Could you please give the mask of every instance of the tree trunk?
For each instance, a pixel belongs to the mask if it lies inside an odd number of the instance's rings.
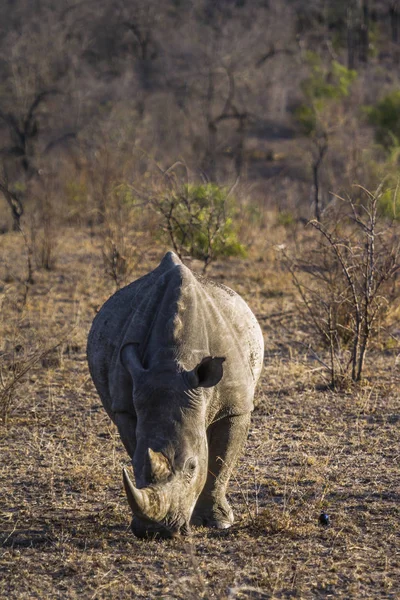
[[[211,68],[208,75],[208,85],[206,102],[207,102],[206,108],[207,130],[206,154],[203,160],[203,167],[210,181],[215,181],[216,177],[216,157],[217,135],[217,125],[212,113],[212,107],[215,93],[214,80],[214,75]]]
[[[239,123],[237,131],[239,136],[239,140],[236,148],[235,155],[235,165],[236,177],[238,178],[242,175],[244,158],[244,145],[246,124],[247,114],[242,114],[238,116]]]
[[[362,0],[362,11],[360,29],[360,36],[359,58],[360,62],[364,63],[368,63],[369,53],[369,4],[368,0]]]
[[[395,0],[391,5],[389,11],[390,22],[391,28],[391,36],[392,42],[396,44],[399,43],[400,33],[400,5],[398,0]]]
[[[319,171],[323,161],[324,156],[327,150],[328,145],[325,137],[321,146],[317,141],[317,146],[318,154],[316,159],[313,164],[313,173],[314,195],[314,206],[315,218],[319,223],[321,215],[321,203],[320,190]]]
[[[354,10],[351,5],[347,10],[347,69],[355,69],[355,50],[356,44],[355,35]]]
[[[10,208],[12,214],[13,222],[13,231],[21,231],[20,222],[21,218],[23,214],[23,208],[22,204],[15,194],[11,192],[6,184],[0,183],[0,190],[3,194]]]
[[[208,122],[208,133],[207,148],[206,155],[204,159],[204,165],[206,173],[210,181],[215,182],[216,178],[216,162],[217,160],[216,155],[217,133],[217,127],[213,121]]]

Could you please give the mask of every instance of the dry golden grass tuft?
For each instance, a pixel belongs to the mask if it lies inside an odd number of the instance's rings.
[[[112,424],[103,410],[88,374],[85,355],[86,336],[96,310],[114,290],[113,282],[104,273],[101,239],[80,229],[58,231],[56,268],[52,271],[36,271],[34,284],[26,291],[22,282],[26,266],[17,233],[0,236],[0,302],[0,360],[4,381],[26,365],[30,367],[15,385],[7,407],[7,421],[1,424],[1,503],[0,598],[147,598],[237,598],[397,598],[400,587],[399,528],[399,370],[397,345],[369,355],[365,380],[361,385],[338,392],[317,389],[324,379],[320,364],[307,354],[302,344],[307,334],[298,318],[287,274],[280,269],[271,249],[280,239],[269,239],[256,257],[213,264],[209,275],[231,286],[244,296],[259,318],[265,334],[266,360],[246,451],[232,479],[229,495],[238,521],[229,532],[194,529],[191,538],[160,542],[135,540],[129,529],[130,515],[121,484],[121,467],[129,461]],[[153,268],[165,250],[144,243],[135,278]],[[318,523],[321,509],[329,514],[331,523],[327,528]]]

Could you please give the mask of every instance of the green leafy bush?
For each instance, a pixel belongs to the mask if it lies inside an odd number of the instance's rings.
[[[378,201],[378,211],[380,216],[396,221],[400,221],[400,195],[399,191],[398,186],[388,184],[384,186]]]
[[[278,213],[276,219],[276,224],[280,226],[286,227],[290,227],[296,223],[295,217],[294,216],[292,212],[288,210],[283,210],[279,212]]]
[[[375,134],[377,142],[383,146],[386,150],[391,151],[392,149],[400,146],[400,90],[396,90],[387,95],[383,98],[374,106],[366,107],[365,111],[368,117],[369,122],[375,129]]]
[[[357,76],[357,72],[347,68],[335,60],[327,67],[322,63],[321,59],[316,53],[308,52],[307,59],[310,69],[310,76],[304,80],[301,87],[306,101],[297,108],[295,115],[299,123],[303,128],[305,135],[312,136],[318,128],[319,122],[324,111],[332,104],[343,99],[349,95],[352,84]]]
[[[238,211],[237,205],[226,189],[212,183],[197,185],[187,184],[176,190],[170,191],[153,200],[153,206],[158,213],[162,215],[164,224],[163,232],[169,236],[176,252],[180,256],[187,254],[203,261],[205,270],[211,261],[219,257],[240,256],[246,256],[246,248],[239,242],[237,221]]]

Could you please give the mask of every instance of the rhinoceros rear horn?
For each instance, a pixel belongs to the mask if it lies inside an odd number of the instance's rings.
[[[168,510],[169,506],[168,506],[166,494],[156,490],[148,488],[138,489],[133,484],[125,467],[123,470],[123,482],[129,505],[134,515],[140,518],[145,518],[154,521],[159,521],[164,518]]]
[[[167,478],[172,473],[171,465],[167,458],[160,452],[156,452],[149,448],[148,449],[148,456],[151,473],[157,482]]]
[[[202,359],[202,360],[193,370],[189,372],[189,377],[192,384],[193,388],[200,387],[208,388],[217,385],[223,376],[223,362],[226,360],[225,357],[213,357],[209,356]]]

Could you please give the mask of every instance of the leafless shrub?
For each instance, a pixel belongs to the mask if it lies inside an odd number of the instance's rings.
[[[54,269],[56,263],[57,257],[56,253],[58,244],[57,218],[54,205],[54,199],[52,195],[53,190],[49,189],[45,189],[42,197],[36,198],[36,209],[29,223],[31,245],[36,264],[39,269],[44,269],[50,271]]]
[[[120,289],[128,280],[137,265],[139,258],[139,253],[136,238],[137,233],[135,229],[136,206],[130,189],[125,184],[114,188],[107,198],[101,229],[103,266],[106,277],[114,282],[116,290]]]
[[[14,263],[6,261],[4,262],[5,274],[2,283],[15,283],[16,292],[14,300],[14,310],[18,313],[24,310],[27,302],[30,290],[34,282],[34,270],[32,258],[33,254],[32,246],[29,237],[20,225],[19,232],[22,235],[17,244],[18,251],[25,255],[25,270],[21,273]],[[1,297],[0,304],[0,310],[2,308],[5,295]],[[5,288],[1,287],[2,291]]]
[[[55,252],[57,245],[56,235],[50,219],[46,217],[41,228],[33,234],[35,261],[38,267],[48,270],[52,270],[54,268],[56,260]]]
[[[321,221],[313,220],[308,224],[319,233],[317,244],[297,258],[285,257],[285,261],[301,299],[299,311],[317,337],[329,351],[329,359],[325,362],[313,352],[330,373],[330,383],[334,387],[349,378],[355,383],[361,379],[365,356],[371,338],[378,330],[388,302],[389,289],[385,284],[393,279],[400,266],[399,260],[400,242],[396,226],[380,218],[378,208],[381,189],[373,193],[360,187],[361,196],[358,200],[338,198],[341,210],[335,214],[332,209]]]
[[[126,278],[128,270],[128,262],[124,252],[125,248],[125,240],[121,239],[117,241],[109,234],[105,237],[102,249],[102,256],[105,275],[113,281],[117,290],[122,286]]]
[[[0,420],[6,425],[8,418],[18,386],[24,378],[38,363],[42,363],[45,358],[62,344],[65,339],[62,339],[45,348],[40,348],[26,356],[21,355],[21,351],[16,354],[16,350],[8,361],[3,360],[0,369]]]

